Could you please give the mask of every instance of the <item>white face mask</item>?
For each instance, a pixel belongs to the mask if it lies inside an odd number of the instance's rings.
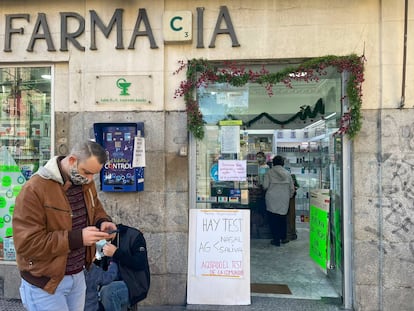
[[[77,165],[73,165],[69,170],[70,179],[74,185],[82,185],[90,183],[90,180],[87,178],[78,173]]]

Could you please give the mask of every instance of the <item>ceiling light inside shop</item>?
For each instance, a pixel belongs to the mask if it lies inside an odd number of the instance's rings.
[[[41,77],[42,78],[47,80],[51,80],[51,75],[49,74],[42,74]]]
[[[309,126],[304,127],[304,129],[314,128],[320,126],[324,126],[327,119],[331,118],[336,115],[336,112],[335,112],[333,113],[332,113],[322,119],[308,125]]]
[[[332,113],[325,117],[324,119],[327,120],[336,115],[336,112],[335,112],[333,113]]]

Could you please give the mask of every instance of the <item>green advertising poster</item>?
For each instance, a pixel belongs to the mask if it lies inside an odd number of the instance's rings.
[[[341,231],[341,214],[339,210],[335,210],[335,236],[335,262],[337,266],[342,266],[342,250]]]
[[[310,208],[310,257],[325,271],[327,267],[328,254],[327,250],[328,240],[328,212],[315,206],[311,205]]]
[[[13,158],[7,150],[7,148],[3,146],[0,150],[0,242],[3,242],[3,237],[12,236],[12,217],[14,209],[15,200],[26,180],[19,167],[16,163]]]

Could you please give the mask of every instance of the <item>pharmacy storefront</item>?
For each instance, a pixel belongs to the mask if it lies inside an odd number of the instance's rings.
[[[191,141],[190,190],[191,197],[189,246],[188,302],[210,304],[251,304],[250,295],[270,294],[282,279],[286,280],[292,298],[313,298],[304,294],[298,295],[300,288],[295,288],[295,278],[307,278],[311,283],[301,282],[302,290],[311,284],[313,292],[319,292],[321,296],[334,298],[349,303],[346,299],[350,285],[350,262],[344,259],[350,257],[348,241],[349,228],[343,225],[343,219],[348,217],[351,204],[349,195],[350,177],[349,165],[351,151],[348,137],[343,135],[345,119],[349,113],[347,102],[340,99],[351,96],[344,94],[347,72],[340,73],[332,66],[325,68],[322,74],[315,74],[303,64],[299,65],[300,71],[292,71],[280,85],[264,87],[253,81],[276,78],[276,74],[262,69],[275,70],[279,73],[287,69],[271,63],[225,67],[201,63],[189,65],[199,70],[195,84],[199,86],[196,95],[205,124],[200,125]],[[277,263],[268,264],[269,257],[281,256],[280,251],[270,244],[273,235],[269,231],[269,216],[266,210],[266,193],[263,187],[264,176],[272,166],[272,160],[277,154],[285,159],[284,168],[294,176],[297,183],[296,196],[291,199],[292,218],[289,224],[293,232],[286,242],[291,242]],[[310,261],[319,271],[298,272],[299,267],[305,267]],[[316,282],[321,276],[328,290],[320,288]],[[206,287],[212,287],[208,292],[200,290]],[[247,82],[242,86],[240,80],[245,78]],[[264,158],[263,163],[259,163],[259,156]],[[281,289],[274,294],[285,294]],[[304,257],[304,261],[298,261],[297,257]],[[227,83],[216,83],[221,79]]]
[[[210,304],[217,305],[248,305],[253,303],[251,297],[267,295],[295,299],[318,299],[329,297],[343,307],[358,310],[390,310],[390,305],[399,310],[410,310],[413,292],[409,277],[412,273],[412,198],[408,194],[412,164],[412,122],[410,117],[413,95],[410,89],[410,60],[406,57],[411,37],[404,30],[411,13],[403,3],[366,1],[352,2],[318,0],[302,3],[281,0],[255,1],[229,1],[218,4],[210,1],[145,1],[136,2],[76,0],[68,2],[4,0],[0,5],[0,238],[1,246],[0,277],[4,282],[4,298],[18,298],[19,274],[14,260],[12,222],[15,199],[24,183],[52,156],[65,155],[79,138],[98,140],[115,159],[96,179],[100,198],[115,222],[140,228],[146,234],[152,278],[150,294],[141,304],[160,305]],[[289,202],[288,226],[292,231],[289,242],[278,248],[271,244],[262,179],[277,154],[283,156],[286,168],[297,182],[296,196]],[[121,176],[112,171],[120,167],[131,170]],[[268,267],[269,258],[278,258],[278,266]],[[131,162],[125,161],[125,149],[131,156]]]

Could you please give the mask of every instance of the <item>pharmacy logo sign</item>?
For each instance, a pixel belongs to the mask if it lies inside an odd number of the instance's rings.
[[[116,85],[120,90],[121,88],[120,96],[129,96],[128,89],[131,85],[130,81],[129,83],[125,78],[120,78],[116,81]]]
[[[95,103],[98,104],[121,104],[150,104],[153,102],[154,82],[152,75],[128,75],[125,74],[121,75],[102,75],[96,76],[95,83]]]

